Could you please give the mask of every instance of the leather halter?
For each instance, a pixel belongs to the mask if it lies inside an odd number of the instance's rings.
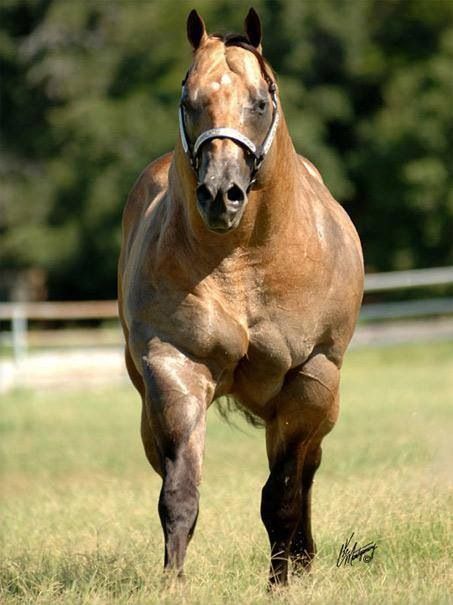
[[[263,142],[258,146],[254,143],[246,136],[234,128],[224,127],[215,128],[207,130],[200,134],[193,145],[190,144],[185,125],[184,116],[184,110],[181,100],[179,106],[179,128],[182,145],[185,152],[196,175],[198,168],[199,151],[203,145],[207,142],[217,138],[226,138],[232,140],[245,148],[248,153],[253,157],[253,165],[250,183],[248,189],[252,187],[256,180],[256,175],[274,140],[280,118],[278,109],[277,96],[277,89],[275,83],[269,79],[268,83],[269,85],[268,89],[271,96],[273,111],[271,124]],[[182,93],[184,91],[188,73],[182,83]]]

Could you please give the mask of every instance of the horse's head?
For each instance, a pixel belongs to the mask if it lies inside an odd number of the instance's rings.
[[[261,55],[261,27],[258,15],[252,8],[245,20],[245,36],[231,35],[224,36],[216,35],[208,36],[203,21],[195,10],[190,13],[187,23],[188,38],[194,50],[194,61],[184,81],[180,107],[180,131],[183,147],[195,172],[197,184],[196,195],[198,210],[205,224],[210,230],[221,233],[232,230],[240,223],[247,201],[247,195],[254,182],[261,164],[272,143],[278,124],[278,112],[275,83]]]

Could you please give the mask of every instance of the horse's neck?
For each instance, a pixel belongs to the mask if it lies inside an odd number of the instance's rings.
[[[186,241],[200,255],[204,250],[209,254],[227,255],[238,247],[245,248],[253,246],[262,246],[280,236],[290,222],[295,211],[298,174],[298,159],[283,116],[282,118],[274,142],[258,174],[257,184],[249,194],[248,205],[238,228],[230,233],[220,236],[207,230],[196,208],[195,190],[196,182],[192,171],[180,143],[176,146],[173,164],[170,170],[170,199],[175,218],[173,225],[179,232],[181,239]]]
[[[298,171],[299,167],[297,154],[289,134],[286,123],[283,116],[275,140],[268,157],[263,163],[262,172],[258,174],[257,188],[250,193],[250,217],[253,222],[253,228],[254,238],[258,238],[257,244],[262,246],[263,240],[268,241],[270,235],[281,236],[286,227],[294,216],[297,202],[296,194],[298,189]]]

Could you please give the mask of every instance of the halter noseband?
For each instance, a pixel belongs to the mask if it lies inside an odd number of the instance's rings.
[[[198,164],[199,152],[203,144],[211,140],[218,138],[226,138],[232,140],[244,147],[249,154],[253,157],[253,165],[250,183],[248,189],[252,187],[256,180],[256,175],[271,146],[275,136],[280,118],[278,109],[277,96],[277,91],[275,83],[269,79],[268,82],[269,86],[268,89],[271,96],[273,107],[272,121],[264,141],[258,146],[253,143],[249,138],[234,128],[224,127],[210,129],[201,133],[191,148],[185,125],[182,101],[179,105],[179,127],[181,140],[183,148],[196,174],[198,170]],[[187,75],[182,84],[182,90],[184,91]]]

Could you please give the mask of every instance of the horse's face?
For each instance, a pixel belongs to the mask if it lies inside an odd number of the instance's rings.
[[[248,43],[252,50],[234,45],[228,45],[220,38],[207,36],[203,23],[197,14],[190,13],[188,24],[188,36],[195,50],[194,59],[184,86],[181,102],[186,135],[192,146],[201,134],[215,128],[230,128],[244,135],[258,147],[265,138],[272,122],[273,110],[269,88],[269,81],[266,81],[259,60],[253,51],[259,52],[259,40],[248,32],[248,40],[254,39],[255,44]],[[254,174],[255,159],[246,146],[231,138],[213,137],[202,143],[196,155],[195,167],[197,179],[196,197],[198,210],[207,228],[219,233],[228,232],[239,225],[247,203],[247,196]]]

